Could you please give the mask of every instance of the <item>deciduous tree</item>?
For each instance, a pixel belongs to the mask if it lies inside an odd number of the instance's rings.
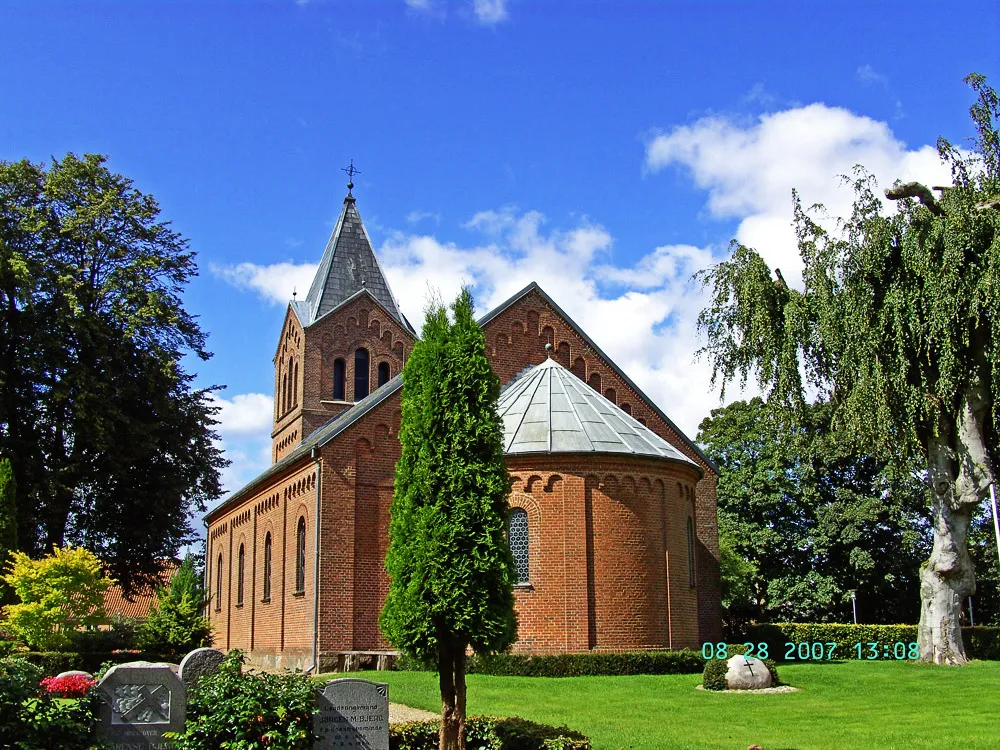
[[[423,331],[404,367],[400,439],[402,452],[396,470],[386,567],[392,580],[380,625],[391,643],[414,658],[437,667],[442,701],[441,750],[463,749],[466,708],[465,664],[467,647],[480,654],[505,650],[516,640],[516,622],[513,606],[514,561],[505,534],[508,511],[509,477],[503,460],[502,425],[496,410],[500,384],[487,359],[484,336],[473,316],[473,300],[466,288],[452,306],[453,324],[440,302],[429,305]]]
[[[940,138],[938,152],[953,173],[953,185],[939,190],[940,199],[922,184],[895,185],[885,195],[897,203],[888,211],[877,193],[873,177],[858,168],[853,214],[835,231],[828,231],[794,198],[794,223],[804,267],[802,292],[772,280],[770,270],[757,251],[734,243],[732,258],[708,270],[701,278],[712,290],[712,303],[698,319],[716,380],[746,379],[752,371],[772,402],[801,408],[808,384],[832,404],[834,427],[857,435],[879,458],[904,468],[916,455],[926,463],[931,502],[933,548],[921,571],[921,609],[918,638],[922,660],[951,664],[966,663],[960,627],[961,605],[974,590],[975,578],[968,542],[969,526],[993,479],[993,467],[1000,447],[996,426],[1000,389],[1000,142],[997,130],[1000,101],[981,75],[973,74],[966,79],[979,96],[970,113],[978,135],[969,154]]]

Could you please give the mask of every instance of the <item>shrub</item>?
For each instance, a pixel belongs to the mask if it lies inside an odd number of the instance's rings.
[[[0,659],[0,747],[13,746],[17,738],[14,734],[18,727],[22,707],[25,701],[39,694],[39,683],[45,673],[37,666],[22,657],[7,657]]]
[[[166,662],[172,661],[174,655],[132,651],[134,652],[97,652],[91,653],[69,652],[21,652],[17,655],[40,667],[45,675],[54,675],[64,671],[79,670],[94,674],[106,662],[117,664],[135,661]]]
[[[788,650],[787,644],[810,643],[837,643],[834,658],[852,660],[859,659],[855,644],[872,642],[891,645],[900,642],[907,644],[917,641],[917,627],[913,625],[835,624],[797,623],[775,623],[752,626],[747,629],[746,641],[767,642],[771,656],[783,660]],[[967,656],[972,659],[1000,660],[1000,627],[977,627],[963,627],[962,632]],[[861,659],[865,660],[866,652],[863,647]]]
[[[55,697],[68,698],[84,698],[97,682],[83,675],[74,674],[60,677],[46,677],[40,684],[43,690]]]
[[[210,645],[212,629],[210,623],[202,614],[204,594],[194,570],[193,558],[188,556],[167,585],[158,590],[157,599],[145,621],[139,626],[137,634],[139,647],[145,650],[177,654],[182,654],[199,647]]]
[[[743,655],[747,649],[744,644],[730,644],[727,648],[727,657],[723,659],[711,659],[705,662],[702,685],[706,690],[724,690],[728,688],[725,678],[728,668],[728,658],[738,655]],[[780,680],[776,663],[772,658],[760,659],[770,672],[772,680],[772,686],[777,686],[783,684]]]
[[[110,630],[79,630],[67,632],[68,646],[66,650],[78,652],[109,652],[123,650],[138,650],[138,643],[137,630],[140,623],[134,618],[127,618],[117,614],[112,618]]]
[[[183,733],[174,733],[172,737],[178,750],[218,750],[222,748],[268,748],[272,750],[312,750],[314,738],[312,727],[315,709],[314,686],[308,677],[300,673],[281,675],[241,671],[245,658],[241,651],[235,650],[229,653],[216,673],[201,678],[188,695],[186,728]]]
[[[504,676],[568,677],[575,676],[658,674],[695,674],[702,670],[703,660],[699,653],[689,650],[620,653],[592,653],[548,655],[502,654],[487,656],[474,655],[468,659],[466,672]],[[402,670],[422,670],[424,666],[402,655],[396,664],[396,668]]]
[[[585,736],[564,726],[556,727],[540,724],[516,717],[503,718],[491,717],[469,717],[466,722],[466,746],[494,750],[590,750],[590,742]],[[439,721],[425,721],[393,724],[389,728],[389,750],[437,750],[439,746]]]

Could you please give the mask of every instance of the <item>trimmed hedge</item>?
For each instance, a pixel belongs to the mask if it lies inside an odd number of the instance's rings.
[[[21,657],[38,666],[50,677],[65,671],[80,670],[93,674],[97,672],[105,662],[113,662],[117,664],[135,661],[143,661],[177,663],[176,655],[155,654],[138,652],[91,652],[87,653],[73,652],[18,652],[12,655]]]
[[[702,671],[704,662],[699,653],[690,650],[620,653],[591,653],[548,655],[502,654],[487,656],[472,655],[467,662],[467,672],[500,676],[554,677],[683,674],[696,674]],[[395,664],[396,669],[421,671],[428,668],[401,655]]]
[[[750,642],[767,642],[770,657],[783,661],[788,650],[786,643],[837,643],[833,656],[835,659],[858,660],[858,654],[854,644],[873,642],[891,647],[898,642],[908,644],[917,640],[917,625],[832,624],[820,623],[775,623],[751,626],[747,630],[745,641]],[[1000,627],[963,627],[962,632],[967,656],[971,659],[1000,660]],[[865,660],[865,650],[863,646],[861,660]]]
[[[727,648],[727,659],[711,659],[705,662],[702,685],[705,689],[719,691],[729,689],[724,677],[728,670],[728,658],[746,653],[747,647],[743,644],[729,644]],[[772,680],[772,686],[778,686],[783,684],[780,679],[775,661],[769,657],[761,660],[770,672]]]
[[[591,744],[586,736],[565,726],[555,727],[537,723],[517,717],[504,718],[475,716],[466,720],[466,744],[471,747],[479,747],[490,750],[590,750]],[[422,721],[389,725],[389,750],[438,750],[440,721]]]

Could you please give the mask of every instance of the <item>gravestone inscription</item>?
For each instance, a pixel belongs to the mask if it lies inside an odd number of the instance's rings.
[[[388,685],[355,678],[346,678],[328,681],[317,693],[318,712],[314,719],[314,732],[320,738],[314,746],[315,750],[389,750],[388,727]]]
[[[180,732],[184,730],[186,707],[185,686],[176,673],[166,664],[143,662],[133,662],[115,666],[108,671],[97,686],[102,699],[99,713],[98,732],[100,738],[110,746],[111,750],[170,750],[175,745],[163,737],[166,732]]]

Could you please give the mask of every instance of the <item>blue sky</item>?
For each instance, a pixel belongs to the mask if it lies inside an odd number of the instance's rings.
[[[1000,85],[1000,10],[995,2],[942,5],[914,0],[905,3],[545,2],[502,0],[70,3],[5,1],[0,9],[0,160],[39,159],[95,151],[159,200],[164,214],[197,250],[201,272],[184,299],[209,334],[213,360],[193,363],[199,385],[222,384],[222,439],[233,464],[224,477],[233,490],[268,464],[273,350],[291,290],[304,294],[346,194],[343,167],[355,158],[357,204],[394,291],[408,317],[418,325],[428,282],[452,298],[463,280],[473,283],[483,312],[534,279],[691,435],[720,397],[707,386],[707,365],[691,361],[698,344],[693,323],[705,300],[690,274],[724,257],[732,237],[755,246],[795,284],[798,264],[789,232],[791,188],[841,214],[851,201],[836,178],[861,161],[887,185],[897,178],[946,181],[932,146],[940,134],[958,142],[971,134],[964,74],[979,70]]]

